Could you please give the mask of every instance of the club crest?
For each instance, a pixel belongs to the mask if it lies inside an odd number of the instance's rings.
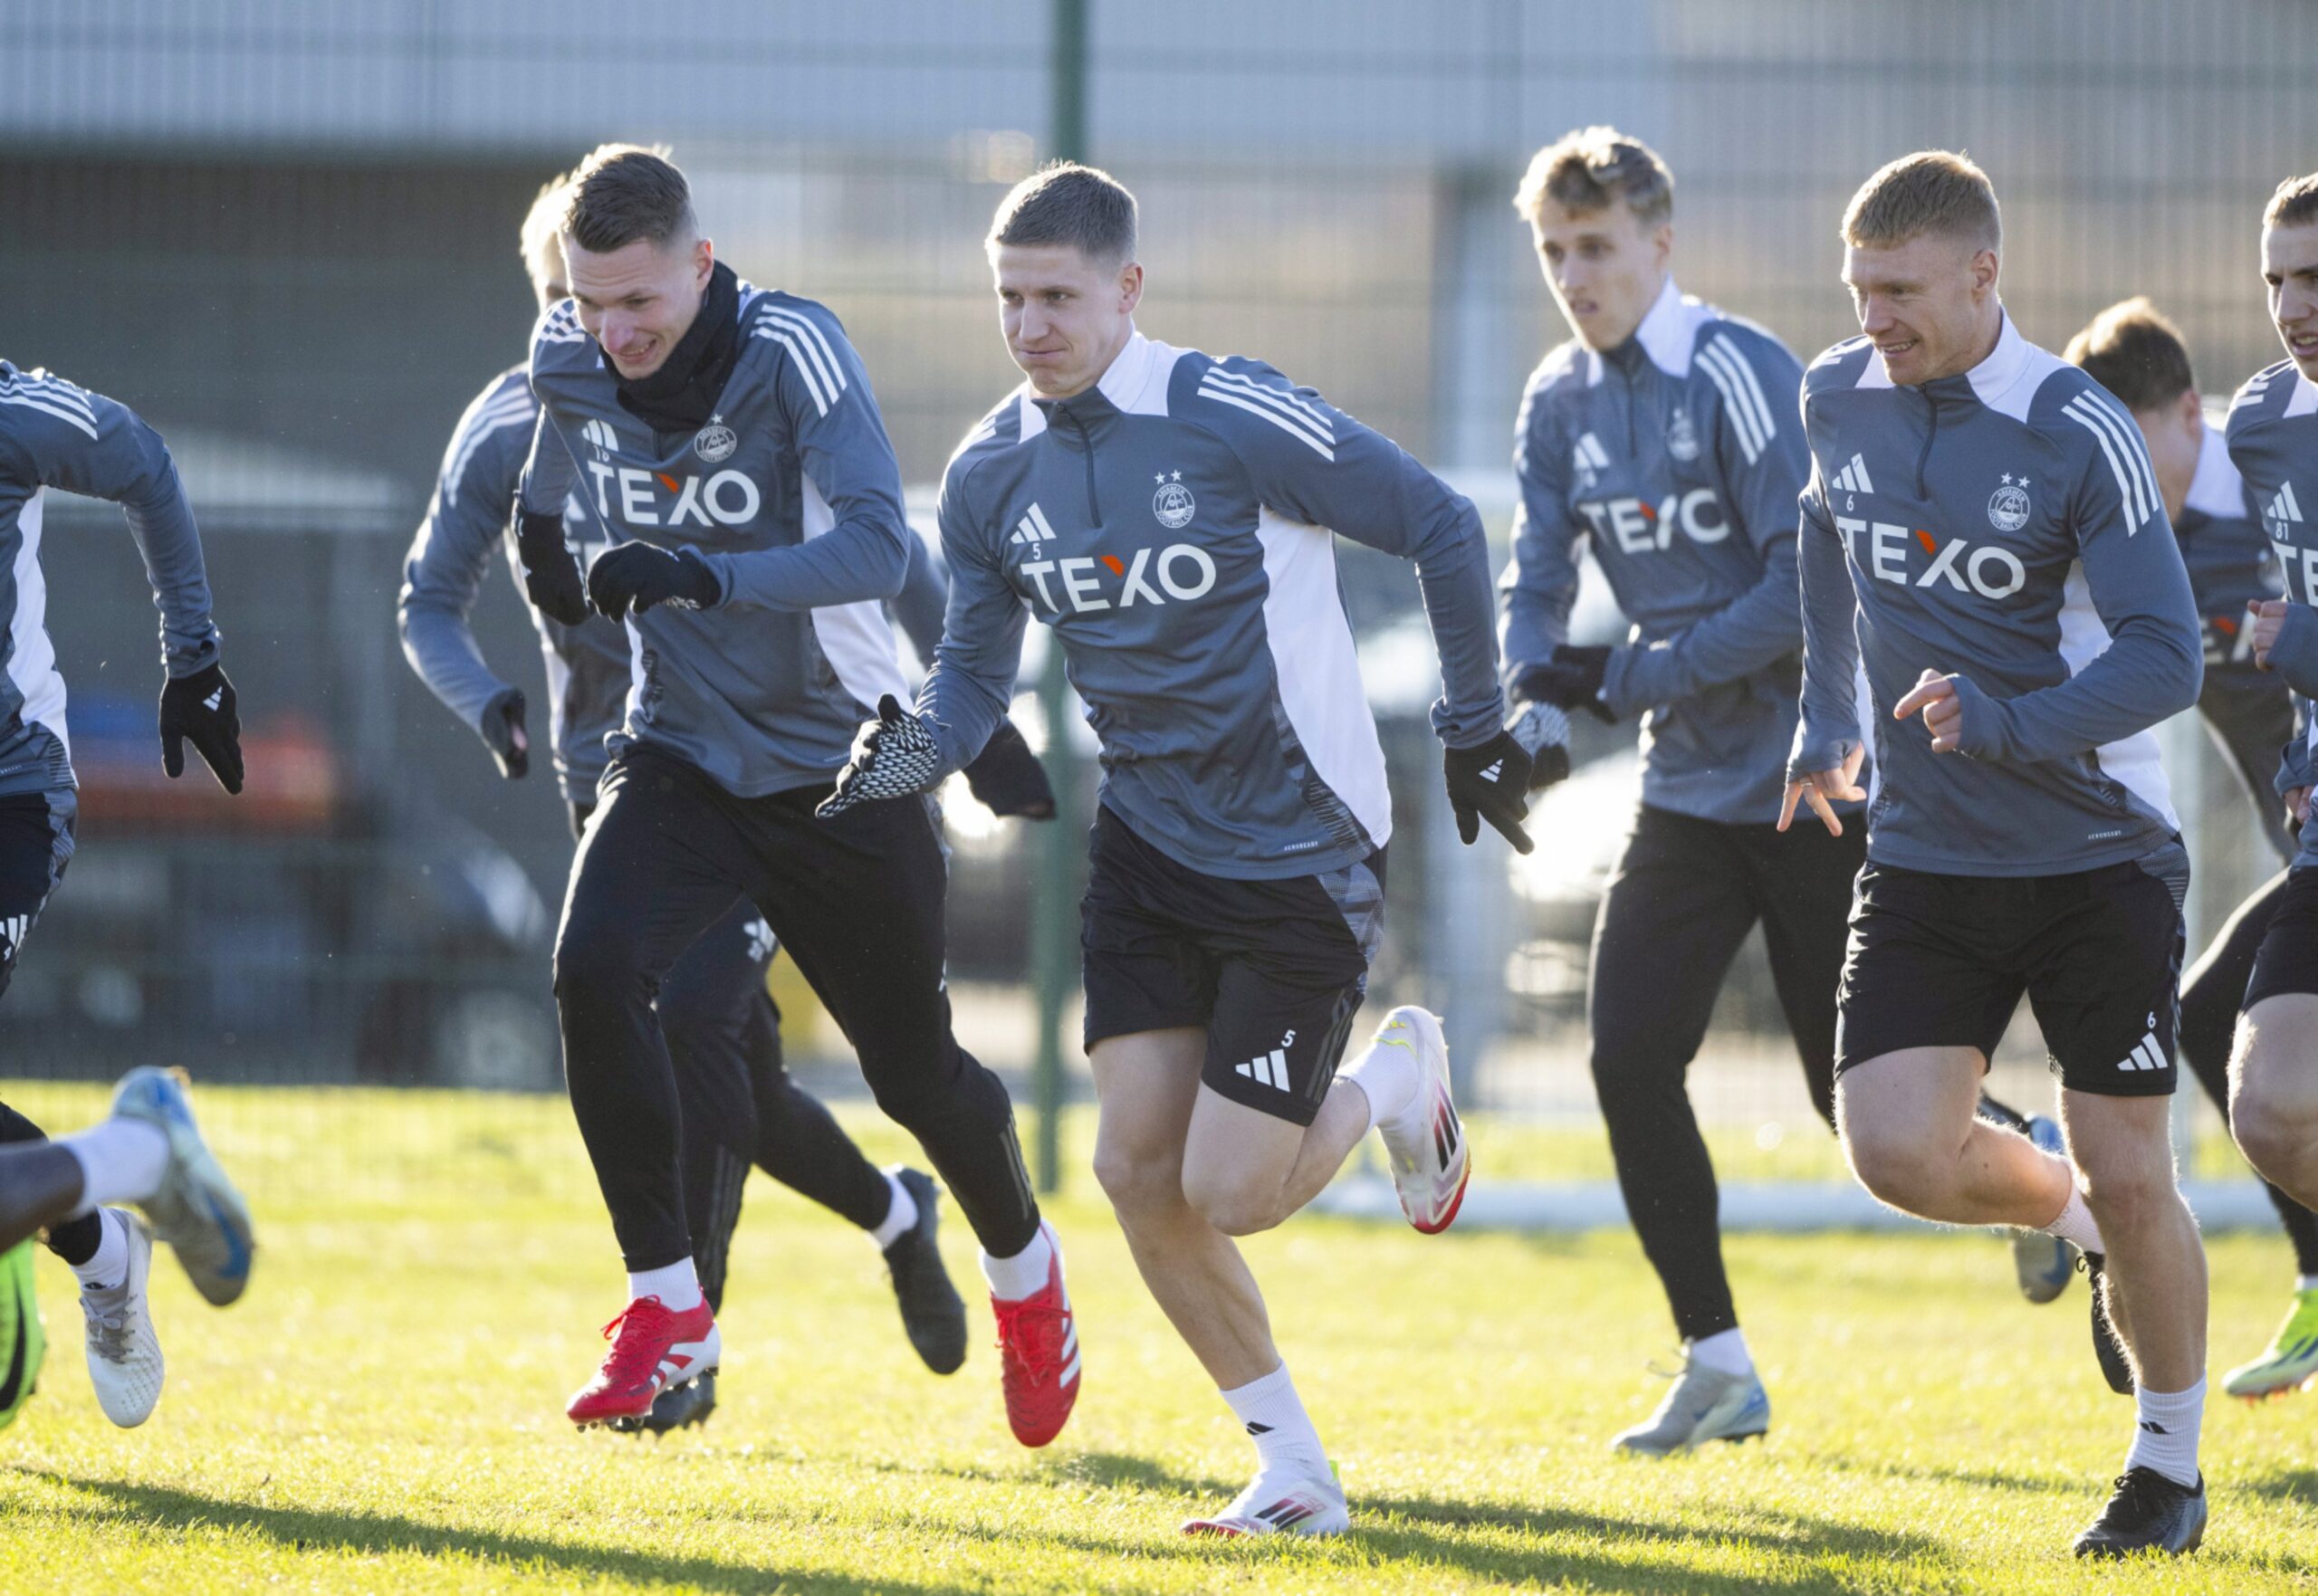
[[[2016,532],[2026,526],[2030,517],[2032,506],[2026,489],[2027,478],[2016,479],[2009,473],[2006,473],[1988,502],[1988,512],[1989,522],[1999,531]]]
[[[1670,416],[1666,435],[1666,448],[1673,459],[1685,463],[1696,460],[1700,453],[1700,444],[1694,426],[1684,407],[1678,406]]]
[[[721,417],[712,416],[710,423],[696,435],[694,446],[700,458],[709,464],[720,463],[729,458],[737,449],[737,437],[733,431],[722,424]]]
[[[1153,512],[1162,525],[1171,530],[1179,530],[1190,524],[1196,511],[1196,502],[1192,491],[1182,483],[1180,470],[1169,474],[1159,474],[1156,479],[1159,483],[1152,502]]]

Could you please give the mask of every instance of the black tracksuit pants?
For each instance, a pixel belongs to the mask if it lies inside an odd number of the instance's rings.
[[[743,1187],[751,1164],[867,1231],[884,1222],[892,1196],[886,1179],[863,1155],[820,1101],[795,1084],[784,1070],[779,1012],[764,985],[776,941],[752,903],[740,899],[683,954],[662,985],[657,1009],[677,1083],[681,1115],[685,1203],[698,1276],[712,1310],[721,1312],[730,1245],[739,1217]]]
[[[943,978],[945,865],[930,803],[915,799],[863,805],[829,822],[813,817],[827,785],[750,798],[733,797],[689,763],[641,746],[614,760],[571,877],[556,951],[555,980],[568,1087],[629,1269],[662,1267],[694,1251],[681,1171],[684,1132],[676,1074],[655,1004],[679,958],[742,893],[753,903],[851,1043],[880,1108],[915,1135],[986,1250],[1008,1257],[1030,1243],[1039,1221],[1003,1085],[955,1043]]]
[[[2185,977],[2181,995],[2177,1048],[2181,1059],[2227,1120],[2228,1113],[2227,1069],[2237,1017],[2260,944],[2285,885],[2284,869],[2239,906]],[[2210,732],[2229,760],[2259,818],[2259,836],[2278,844],[2282,865],[2296,846],[2284,830],[2282,802],[2275,796],[2274,779],[2281,749],[2294,735],[2294,712],[2287,689],[2274,676],[2254,674],[2250,667],[2209,665],[2198,706]],[[2266,1181],[2264,1186],[2293,1244],[2300,1274],[2318,1275],[2318,1216]]]
[[[1844,959],[1853,884],[1864,857],[1864,824],[1854,815],[1839,839],[1806,812],[1785,835],[1772,826],[1710,821],[1645,805],[1601,905],[1592,951],[1588,999],[1592,1068],[1628,1214],[1669,1297],[1680,1334],[1688,1341],[1735,1327],[1738,1321],[1721,1253],[1715,1175],[1684,1085],[1727,970],[1753,925],[1762,923],[1776,988],[1800,1055],[1813,1104],[1833,1127],[1837,987]]]

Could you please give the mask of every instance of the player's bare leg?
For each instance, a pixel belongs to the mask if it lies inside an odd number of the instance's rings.
[[[2236,1140],[2249,1161],[2265,1178],[2306,1207],[2318,1206],[2318,995],[2284,993],[2261,999],[2240,1019],[2230,1077],[2230,1120]]]

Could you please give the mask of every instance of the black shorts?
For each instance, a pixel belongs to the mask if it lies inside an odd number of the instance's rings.
[[[2318,995],[2318,866],[2291,869],[2283,893],[2262,939],[2241,1005],[2241,1013],[2270,997],[2298,994]]]
[[[0,798],[0,992],[6,990],[24,941],[62,876],[73,853],[77,808],[76,793],[70,788]]]
[[[2025,991],[2046,1041],[2051,1065],[2067,1088],[2105,1096],[2164,1096],[2175,1089],[2174,1047],[2183,946],[2182,903],[2189,880],[2187,854],[2177,841],[2143,858],[2080,873],[2029,877],[1980,877],[1917,872],[1869,862],[1859,876],[1839,997],[1838,1073],[1887,1053],[1925,1046],[1968,1046],[1992,1056]]]
[[[1381,935],[1384,852],[1336,872],[1277,880],[1240,880],[1212,876],[1190,869],[1142,839],[1106,807],[1099,807],[1092,835],[1090,879],[1082,907],[1086,1046],[1122,1035],[1193,1026],[1207,1032],[1203,1083],[1231,1100],[1298,1124],[1311,1124],[1334,1079]]]

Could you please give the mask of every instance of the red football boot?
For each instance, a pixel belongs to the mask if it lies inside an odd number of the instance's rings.
[[[649,1416],[656,1398],[665,1390],[686,1385],[701,1375],[716,1373],[721,1355],[721,1337],[705,1301],[682,1312],[672,1312],[656,1296],[635,1299],[602,1333],[612,1343],[594,1378],[574,1395],[567,1406],[567,1416],[577,1425],[638,1423]]]
[[[1047,1285],[1029,1298],[1012,1301],[991,1297],[999,1331],[1002,1387],[1011,1429],[1020,1443],[1031,1448],[1044,1447],[1060,1432],[1073,1410],[1080,1387],[1081,1362],[1073,1314],[1064,1284],[1061,1254],[1049,1227],[1040,1225],[1053,1250]]]

